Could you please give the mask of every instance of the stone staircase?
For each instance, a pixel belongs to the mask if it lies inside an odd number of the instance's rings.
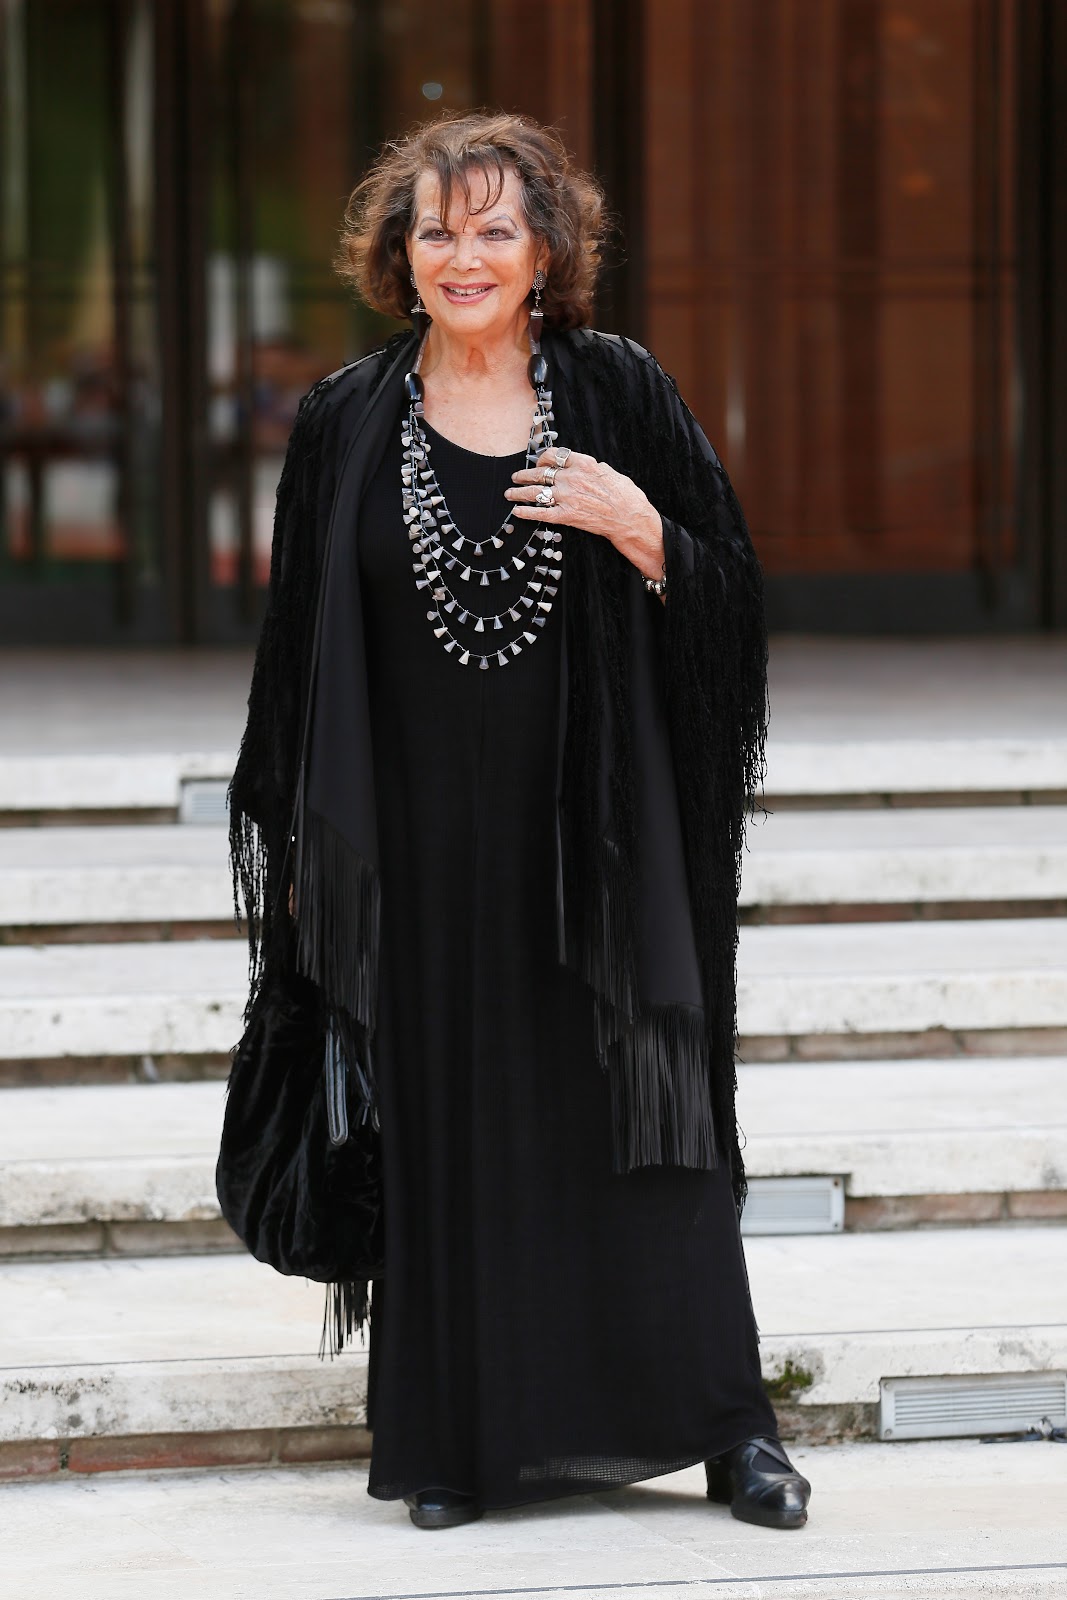
[[[990,1415],[1017,1426],[1041,1400],[1054,1411],[1067,1377],[1067,739],[960,741],[794,741],[772,749],[767,819],[754,828],[744,878],[740,978],[740,1113],[752,1186],[746,1244],[766,1375],[786,1433],[808,1439],[904,1435],[926,1402],[906,1389],[908,1379],[944,1379],[927,1408],[927,1431],[986,1432]],[[246,950],[232,925],[223,829],[180,824],[183,781],[225,778],[227,756],[194,753],[22,758],[0,771],[0,1085],[0,1477],[145,1466],[343,1459],[366,1453],[364,1349],[320,1363],[321,1288],[278,1276],[244,1256],[217,1212],[213,1177],[228,1060],[245,994]],[[805,1209],[810,1193],[834,1203]]]

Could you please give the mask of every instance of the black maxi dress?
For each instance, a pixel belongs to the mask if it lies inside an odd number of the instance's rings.
[[[594,1054],[591,996],[556,955],[554,823],[561,605],[555,604],[537,641],[503,667],[460,666],[435,637],[415,582],[400,497],[400,438],[395,439],[368,488],[358,533],[379,834],[382,922],[375,1062],[380,1087],[385,1199],[385,1279],[374,1285],[370,1348],[371,1496],[387,1500],[435,1486],[475,1495],[487,1509],[602,1489],[678,1470],[777,1426],[762,1383],[741,1243],[727,1172],[648,1167],[623,1176],[611,1172],[608,1086]],[[460,530],[487,539],[507,512],[502,493],[525,458],[480,456],[427,428],[437,475]]]

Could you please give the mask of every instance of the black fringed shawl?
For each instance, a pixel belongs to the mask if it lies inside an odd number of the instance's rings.
[[[630,341],[581,330],[544,336],[560,442],[608,462],[640,484],[664,520],[667,604],[647,595],[637,572],[608,541],[578,530],[564,530],[557,879],[560,957],[589,984],[594,997],[598,1056],[610,1077],[615,1168],[664,1163],[711,1168],[720,1153],[729,1161],[739,1211],[746,1189],[735,1118],[735,964],[740,860],[746,816],[763,777],[767,655],[760,570],[728,475],[671,381],[648,352]],[[404,406],[403,377],[416,349],[413,335],[399,335],[383,349],[322,381],[301,402],[279,487],[268,604],[253,670],[246,727],[230,792],[230,839],[236,904],[249,923],[251,1002],[266,979],[298,970],[314,979],[340,1027],[365,1100],[373,1096],[373,1044],[379,903],[372,765],[359,618],[341,584],[319,583],[340,540],[357,536],[360,495]],[[287,907],[289,880],[296,881],[296,922]]]

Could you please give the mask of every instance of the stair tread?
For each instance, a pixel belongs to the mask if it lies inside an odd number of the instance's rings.
[[[787,727],[778,715],[769,737],[766,794],[825,796],[831,805],[836,795],[955,793],[989,794],[1067,789],[1067,737],[1055,732],[966,737],[955,732],[925,737],[893,737],[889,728],[871,738],[857,728],[838,731],[818,721]],[[184,778],[230,779],[238,741],[219,747],[167,738],[166,731],[145,735],[146,748],[109,751],[92,729],[84,729],[78,739],[91,747],[41,754],[38,729],[28,750],[9,750],[0,769],[0,811],[175,807]],[[877,719],[869,714],[863,722],[868,730]]]
[[[1001,806],[926,807],[847,810],[772,811],[754,819],[748,835],[752,848],[773,854],[817,851],[950,850],[966,854],[978,849],[1025,854],[1049,848],[1067,851],[1067,804],[1023,807]],[[15,827],[0,830],[0,872],[55,869],[94,870],[105,865],[146,864],[226,864],[227,838],[220,825],[190,826],[166,824]]]
[[[301,1421],[304,1401],[354,1403],[352,1373],[367,1353],[357,1343],[352,1360],[323,1365],[315,1361],[323,1303],[321,1287],[278,1276],[246,1256],[0,1264],[0,1440],[82,1433],[172,1431],[201,1427],[287,1425]],[[1045,1228],[748,1239],[746,1250],[765,1372],[778,1372],[786,1359],[813,1375],[803,1403],[846,1403],[876,1399],[880,1377],[1061,1370],[1067,1363],[1067,1287],[1061,1268],[1066,1229]],[[244,1422],[218,1419],[223,1401]]]
[[[98,742],[94,750],[57,754],[40,754],[38,729],[36,752],[6,752],[0,767],[0,810],[18,813],[27,811],[128,810],[171,808],[178,806],[183,780],[195,779],[228,780],[232,776],[236,746],[215,750],[198,746],[110,752]]]
[[[204,921],[233,922],[233,895],[227,856],[227,832],[222,826],[165,825],[23,828],[0,829],[0,899],[8,925],[45,928],[65,924],[106,926],[113,923]]]
[[[1025,854],[1050,848],[1067,852],[1067,805],[1029,806],[948,806],[846,810],[782,810],[754,818],[748,837],[753,850],[785,854],[814,851],[865,852],[946,850],[969,855],[976,850]]]
[[[108,1361],[228,1358],[315,1353],[321,1317],[322,1286],[282,1275],[240,1254],[0,1264],[0,1285],[5,1312],[0,1328],[0,1368]],[[1067,1282],[1062,1271],[1067,1229],[1023,1226],[1004,1230],[929,1229],[925,1231],[749,1238],[745,1250],[761,1334],[774,1337],[816,1333],[853,1336],[869,1333],[1067,1325]]]
[[[225,1101],[226,1083],[218,1080],[177,1083],[76,1085],[4,1089],[0,1122],[0,1163],[94,1161],[114,1162],[204,1155],[216,1151]]]
[[[0,1297],[6,1310],[0,1326],[0,1368],[186,1359],[205,1360],[316,1353],[324,1290],[302,1278],[283,1277],[245,1254],[143,1258],[0,1264]]]
[[[751,927],[742,930],[739,953],[738,1025],[742,1036],[1058,1027],[1067,1026],[1067,918]],[[9,1057],[229,1051],[241,1033],[240,1014],[247,996],[247,953],[242,939],[81,945],[13,945],[0,948],[0,1052]]]
[[[1067,1127],[1067,1057],[972,1058],[743,1065],[738,1068],[738,1112],[750,1142],[761,1138],[800,1139],[810,1135],[850,1138],[954,1134],[1000,1133],[1015,1129]]]
[[[815,1174],[845,1175],[850,1195],[888,1195],[1021,1192],[1067,1188],[1067,1058],[1039,1058],[770,1065],[739,1068],[739,1119],[746,1136],[746,1161],[751,1178]],[[21,1227],[101,1220],[187,1221],[218,1216],[213,1175],[225,1102],[225,1083],[207,1082],[21,1088],[4,1091],[0,1133],[0,1226]]]
[[[842,1137],[995,1133],[1031,1129],[1049,1130],[1067,1125],[1067,1056],[740,1065],[738,1108],[749,1142],[763,1138],[802,1140],[809,1135]],[[215,1148],[225,1102],[225,1082],[49,1086],[3,1090],[0,1124],[0,1162],[145,1159],[153,1157],[200,1155]]]
[[[1067,897],[1067,806],[996,807],[782,812],[757,818],[750,831],[741,887],[741,904],[836,904],[944,900],[1049,899]],[[226,832],[220,827],[170,825],[0,829],[0,884],[7,922],[21,925],[224,919],[233,915]]]
[[[740,971],[746,979],[768,976],[814,976],[851,977],[878,974],[898,976],[1027,970],[1052,971],[1067,967],[1067,919],[1049,918],[1004,919],[990,919],[752,927],[741,930]]]
[[[1067,1280],[1062,1271],[1067,1230],[1054,1227],[1021,1227],[1006,1229],[933,1229],[914,1232],[870,1232],[835,1235],[765,1236],[745,1241],[753,1297],[762,1334],[783,1336],[819,1332],[841,1335],[1022,1326],[1067,1325]]]
[[[832,975],[844,978],[882,974],[894,976],[1027,971],[1054,972],[1067,967],[1067,919],[1056,918],[992,919],[744,927],[741,933],[739,958],[741,977]],[[247,956],[243,940],[187,940],[110,943],[0,946],[0,1003],[20,1000],[152,993],[233,992],[244,986]]]
[[[825,797],[830,805],[836,795],[1000,794],[1067,790],[1067,739],[1060,735],[1021,734],[996,737],[961,737],[956,727],[939,737],[892,737],[886,727],[870,738],[858,730],[833,736],[818,728],[807,739],[794,730],[782,738],[780,729],[768,742],[765,794]]]
[[[247,948],[243,940],[197,940],[51,945],[14,945],[0,948],[0,1004],[29,1000],[78,999],[165,994],[185,995],[200,994],[231,998],[246,988]]]
[[[15,827],[0,829],[0,875],[10,876],[38,873],[93,874],[125,868],[215,868],[229,885],[227,861],[228,834],[221,825],[140,824],[95,826]]]
[[[738,1028],[742,1036],[879,1034],[893,1032],[1009,1030],[1023,1028],[1062,1028],[1067,1022],[1067,919],[1037,918],[746,927],[742,931],[738,957]]]

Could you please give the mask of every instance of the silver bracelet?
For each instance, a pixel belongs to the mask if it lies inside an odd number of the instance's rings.
[[[664,565],[662,569],[664,575],[659,578],[653,578],[643,577],[643,581],[646,591],[659,597],[663,596],[666,592],[667,582]]]

